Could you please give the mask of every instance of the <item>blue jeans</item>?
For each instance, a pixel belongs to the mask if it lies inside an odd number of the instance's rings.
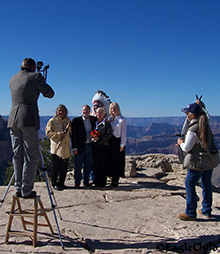
[[[14,185],[17,191],[21,191],[22,196],[24,197],[30,194],[34,186],[35,175],[36,173],[39,162],[39,143],[38,132],[36,127],[21,127],[19,128],[10,128],[10,132],[12,144],[12,148],[14,153],[13,160],[13,166],[15,174],[15,183]]]
[[[75,183],[76,185],[80,185],[81,180],[83,179],[84,184],[88,184],[89,182],[89,178],[92,167],[92,154],[91,145],[86,145],[85,150],[83,154],[78,154],[74,155],[75,165],[75,175],[74,173]],[[83,177],[81,171],[83,167]]]
[[[211,210],[212,202],[212,185],[211,178],[213,169],[202,171],[192,170],[188,169],[187,177],[186,177],[185,181],[186,193],[187,191],[186,209],[185,214],[191,217],[196,218],[197,201],[197,197],[195,187],[199,179],[201,178],[201,184],[203,197],[202,206],[202,213],[208,216],[212,215],[211,214],[212,208]]]

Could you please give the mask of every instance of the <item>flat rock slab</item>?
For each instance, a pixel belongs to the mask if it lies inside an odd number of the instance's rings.
[[[169,172],[165,175],[164,181],[149,177],[144,170],[138,177],[130,178],[122,178],[119,187],[115,188],[87,188],[73,189],[73,181],[67,181],[66,184],[70,188],[63,191],[54,191],[54,196],[59,208],[56,212],[57,224],[52,210],[47,188],[45,183],[36,183],[35,188],[46,210],[55,234],[51,234],[49,229],[44,227],[38,227],[37,243],[37,247],[33,248],[31,239],[23,236],[10,236],[8,245],[4,244],[5,236],[11,204],[12,196],[15,192],[13,187],[11,186],[3,204],[0,208],[0,248],[2,253],[101,253],[160,253],[165,251],[167,253],[205,253],[204,249],[212,249],[215,253],[219,245],[220,238],[219,234],[220,230],[220,195],[217,191],[213,193],[213,218],[207,220],[202,215],[198,215],[198,221],[182,221],[177,218],[177,214],[185,212],[185,193],[184,182],[185,174]],[[12,229],[22,230],[21,219],[16,217],[13,221]],[[26,207],[33,210],[33,200],[22,200],[22,208]],[[202,189],[197,185],[197,192],[200,199],[198,203],[198,209],[201,209]],[[58,226],[61,232],[64,251],[61,247],[60,240],[58,233]],[[7,187],[0,186],[0,196],[2,197]],[[39,221],[43,221],[41,216],[39,216]]]

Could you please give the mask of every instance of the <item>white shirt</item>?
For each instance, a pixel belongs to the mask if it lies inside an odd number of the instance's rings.
[[[86,143],[90,143],[91,142],[90,133],[92,128],[91,125],[90,118],[88,117],[89,118],[85,118],[83,115],[82,117],[83,121],[87,137]]]
[[[124,147],[126,143],[126,118],[121,115],[118,116],[116,116],[113,120],[113,118],[111,115],[108,119],[110,122],[112,128],[113,134],[116,138],[122,137],[121,138],[121,142],[120,147]]]
[[[98,126],[102,124],[105,125],[106,118],[105,120],[105,118],[99,123],[97,120],[95,124],[96,126],[96,131],[98,127]]]
[[[189,130],[189,132],[188,130],[185,138],[185,142],[180,144],[181,149],[185,152],[189,152],[194,146],[197,140],[197,137],[196,133]]]

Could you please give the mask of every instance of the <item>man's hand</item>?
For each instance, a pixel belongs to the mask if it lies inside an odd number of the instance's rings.
[[[78,150],[76,148],[74,151],[73,149],[73,154],[76,155],[78,154]]]
[[[93,137],[94,142],[95,141],[98,141],[100,139],[98,138],[100,137],[97,136]]]
[[[202,109],[203,107],[203,106],[200,99],[196,100],[195,103],[197,103]]]

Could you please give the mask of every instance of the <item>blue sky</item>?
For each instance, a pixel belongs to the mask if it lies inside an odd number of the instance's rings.
[[[91,105],[92,98],[97,90],[104,90],[109,96],[111,100],[119,103],[123,115],[129,117],[145,117],[184,116],[179,110],[195,100],[195,94],[202,95],[207,108],[211,115],[219,115],[219,87],[220,79],[219,75],[220,59],[220,1],[216,0],[92,0],[28,0],[16,1],[8,0],[1,3],[0,13],[1,17],[0,30],[1,34],[0,47],[0,91],[1,95],[0,104],[0,115],[9,115],[11,104],[10,91],[8,86],[11,76],[19,71],[23,59],[29,57],[50,65],[47,82],[52,86],[56,93],[54,99],[46,99],[40,96],[39,103],[40,115],[53,115],[58,104],[62,103],[67,106],[70,116],[81,115],[81,107],[85,104]]]

